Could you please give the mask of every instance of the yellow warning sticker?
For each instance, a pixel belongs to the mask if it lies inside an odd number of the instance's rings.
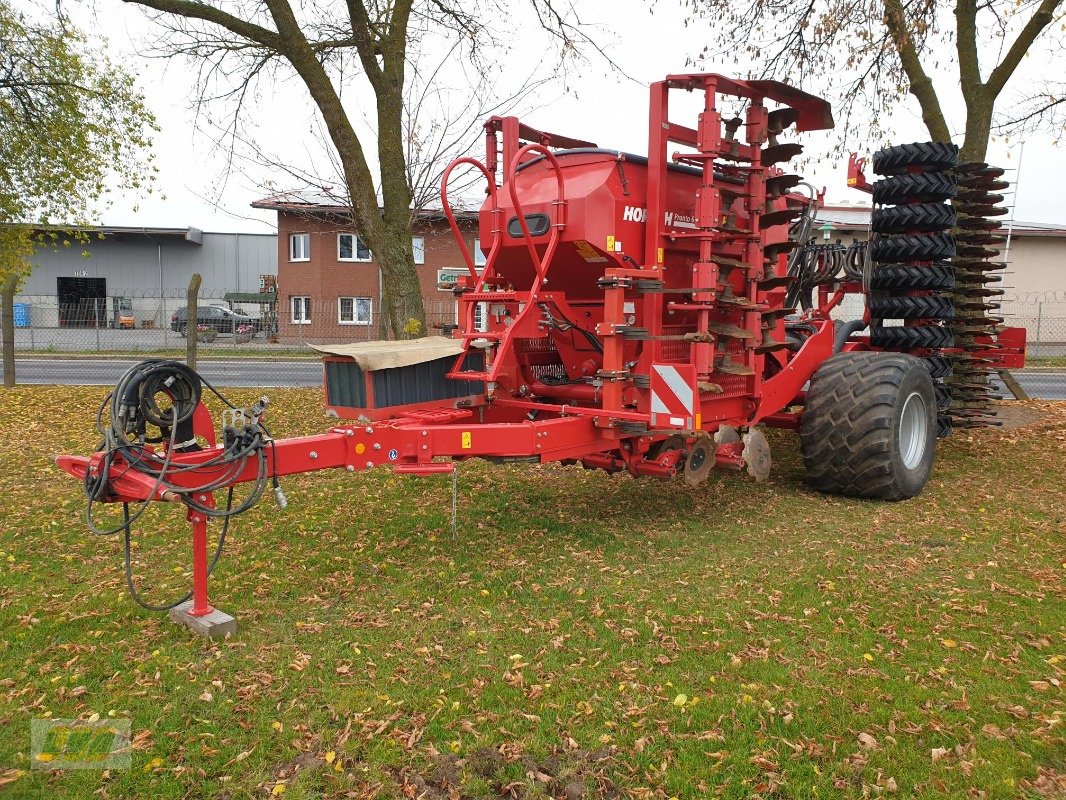
[[[461,432],[461,449],[471,449],[472,446],[471,441],[471,432]]]
[[[608,252],[613,252],[615,249],[615,238],[612,234],[606,237],[606,248]]]
[[[588,263],[606,263],[607,259],[599,254],[592,244],[584,240],[575,240],[574,245],[578,255]]]
[[[664,248],[659,247],[657,251],[657,263],[661,265],[664,261]]]

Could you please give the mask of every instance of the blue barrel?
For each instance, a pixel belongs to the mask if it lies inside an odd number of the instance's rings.
[[[13,315],[14,327],[25,328],[31,326],[31,312],[30,305],[26,303],[15,303],[13,306]]]

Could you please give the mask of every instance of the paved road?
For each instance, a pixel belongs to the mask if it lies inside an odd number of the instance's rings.
[[[319,361],[296,361],[234,360],[200,360],[199,370],[210,382],[218,386],[245,387],[298,387],[322,385],[322,367]],[[135,363],[136,359],[16,359],[16,379],[20,384],[114,385],[125,370]],[[1019,382],[1032,397],[1049,400],[1066,400],[1066,372],[1021,371],[1014,373]]]
[[[1054,400],[1066,400],[1066,372],[1024,371],[1015,371],[1011,373],[1033,399]],[[996,378],[994,382],[1001,395],[1010,399],[1010,394]]]
[[[198,371],[212,384],[222,387],[279,387],[322,386],[323,369],[320,361],[199,360]],[[114,385],[125,371],[140,360],[136,359],[20,359],[16,358],[16,382],[26,384]]]

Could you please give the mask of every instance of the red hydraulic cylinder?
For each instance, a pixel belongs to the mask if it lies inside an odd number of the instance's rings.
[[[533,394],[540,397],[559,398],[568,400],[595,403],[599,400],[600,389],[596,385],[579,383],[551,385],[539,381],[535,381],[530,384],[530,389]]]

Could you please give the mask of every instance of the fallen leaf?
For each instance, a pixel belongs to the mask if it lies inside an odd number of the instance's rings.
[[[876,738],[869,734],[864,732],[858,733],[858,742],[864,749],[871,750],[875,749],[879,746]]]

